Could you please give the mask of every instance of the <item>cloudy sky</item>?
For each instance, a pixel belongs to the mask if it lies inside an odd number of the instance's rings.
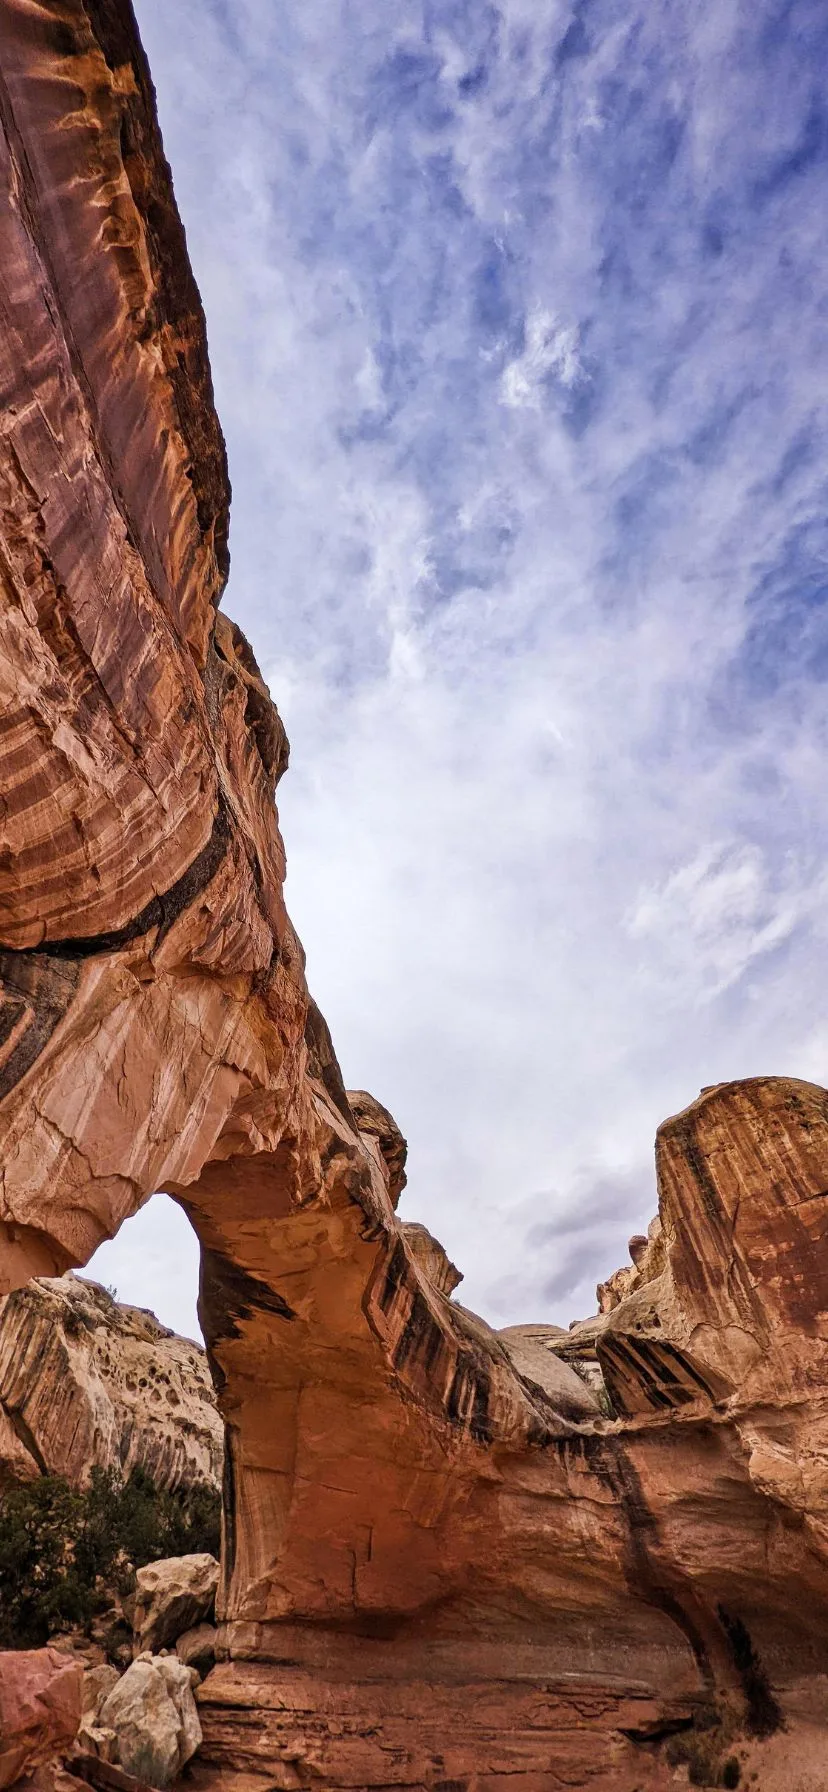
[[[626,1259],[626,1239],[654,1213],[654,1129],[709,1082],[773,1071],[828,1080],[828,1017],[825,1013],[828,317],[826,267],[828,9],[815,0],[407,0],[136,0],[175,184],[202,293],[234,491],[228,608],[249,634],[291,735],[292,766],[280,790],[290,905],[348,1085],[368,1087],[392,1108],[411,1144],[404,1212],[429,1224],[467,1274],[459,1297],[497,1324],[591,1313],[596,1281]],[[95,1259],[94,1272],[188,1331],[194,1326],[195,1253],[182,1217],[159,1198]]]

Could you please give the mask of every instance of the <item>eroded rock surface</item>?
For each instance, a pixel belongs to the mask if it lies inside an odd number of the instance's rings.
[[[97,1729],[107,1741],[114,1736],[110,1757],[136,1779],[156,1788],[166,1788],[195,1753],[201,1741],[201,1730],[192,1689],[198,1675],[174,1656],[154,1656],[148,1653],[137,1658],[99,1704],[96,1717]]]
[[[136,1466],[145,1469],[157,1487],[176,1488],[202,1483],[220,1487],[223,1459],[223,1429],[203,1348],[160,1324],[152,1313],[117,1303],[104,1288],[69,1273],[62,1278],[33,1281],[0,1301],[0,1472],[18,1478],[59,1473],[78,1486],[86,1481],[93,1466],[119,1469],[126,1477]]]
[[[213,1615],[219,1576],[219,1563],[209,1553],[197,1553],[153,1562],[137,1570],[133,1624],[137,1651],[156,1651],[174,1644],[182,1634]]]
[[[220,1783],[255,1770],[271,1785],[537,1791],[566,1783],[623,1792],[672,1783],[664,1739],[718,1708],[722,1735],[766,1740],[828,1674],[828,1361],[828,1094],[810,1085],[763,1078],[710,1091],[658,1135],[659,1224],[601,1296],[602,1313],[565,1341],[543,1325],[497,1333],[450,1297],[458,1275],[435,1239],[397,1218],[406,1148],[390,1114],[365,1092],[346,1093],[328,1031],[306,990],[302,954],[283,904],[284,857],[273,796],[288,746],[247,641],[217,608],[227,568],[228,489],[199,307],[157,130],[148,74],[126,0],[0,0],[0,136],[8,203],[0,218],[2,820],[0,824],[0,1270],[5,1290],[82,1263],[159,1186],[181,1201],[202,1242],[201,1314],[227,1439],[218,1665],[199,1690],[204,1766]]]
[[[175,1650],[178,1657],[187,1667],[194,1668],[198,1674],[203,1676],[215,1665],[217,1636],[216,1626],[206,1622],[202,1622],[180,1634],[176,1639]]]
[[[31,1651],[0,1652],[0,1789],[13,1785],[23,1775],[53,1760],[74,1741],[81,1720],[83,1675],[81,1666],[52,1648]]]

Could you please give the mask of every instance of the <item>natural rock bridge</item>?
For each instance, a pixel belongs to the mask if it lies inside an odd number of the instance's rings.
[[[287,740],[246,639],[217,608],[226,578],[229,489],[201,312],[156,122],[152,86],[127,0],[0,0],[0,140],[6,196],[0,219],[0,684],[2,707],[0,839],[0,1273],[3,1291],[82,1263],[159,1187],[180,1200],[202,1243],[201,1316],[227,1431],[221,1661],[201,1691],[207,1775],[264,1774],[270,1787],[655,1788],[671,1780],[660,1739],[721,1717],[721,1735],[761,1739],[765,1792],[820,1732],[828,1631],[828,1094],[814,1086],[771,1078],[712,1089],[659,1133],[659,1222],[606,1292],[602,1317],[564,1337],[539,1325],[498,1334],[450,1298],[457,1274],[425,1230],[397,1219],[406,1148],[392,1119],[370,1095],[347,1093],[283,901],[284,858],[273,793],[287,762]],[[573,1365],[600,1367],[614,1418]]]

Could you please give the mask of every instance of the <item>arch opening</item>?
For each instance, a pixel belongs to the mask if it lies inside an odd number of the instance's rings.
[[[202,1339],[197,1309],[199,1278],[199,1249],[197,1237],[181,1206],[162,1192],[154,1194],[121,1228],[113,1238],[104,1242],[94,1253],[82,1273],[109,1288],[119,1302],[150,1310],[161,1323],[186,1338]]]

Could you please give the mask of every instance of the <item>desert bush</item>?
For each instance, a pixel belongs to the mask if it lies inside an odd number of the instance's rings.
[[[95,1468],[86,1489],[73,1488],[62,1476],[47,1475],[34,1482],[8,1488],[0,1496],[0,1648],[38,1648],[59,1628],[88,1629],[95,1617],[111,1605],[113,1596],[130,1592],[136,1568],[164,1557],[202,1551],[219,1554],[220,1502],[218,1494],[205,1483],[176,1493],[156,1489],[149,1475],[139,1467],[125,1481],[117,1471]]]
[[[741,1782],[741,1765],[737,1756],[726,1752],[732,1742],[734,1733],[734,1713],[724,1704],[708,1704],[697,1710],[692,1727],[670,1738],[665,1749],[665,1758],[671,1767],[685,1766],[690,1784],[697,1787],[735,1789]]]
[[[719,1784],[719,1766],[720,1754],[716,1738],[687,1733],[670,1740],[664,1753],[670,1766],[686,1766],[690,1784],[697,1787],[711,1788]]]

